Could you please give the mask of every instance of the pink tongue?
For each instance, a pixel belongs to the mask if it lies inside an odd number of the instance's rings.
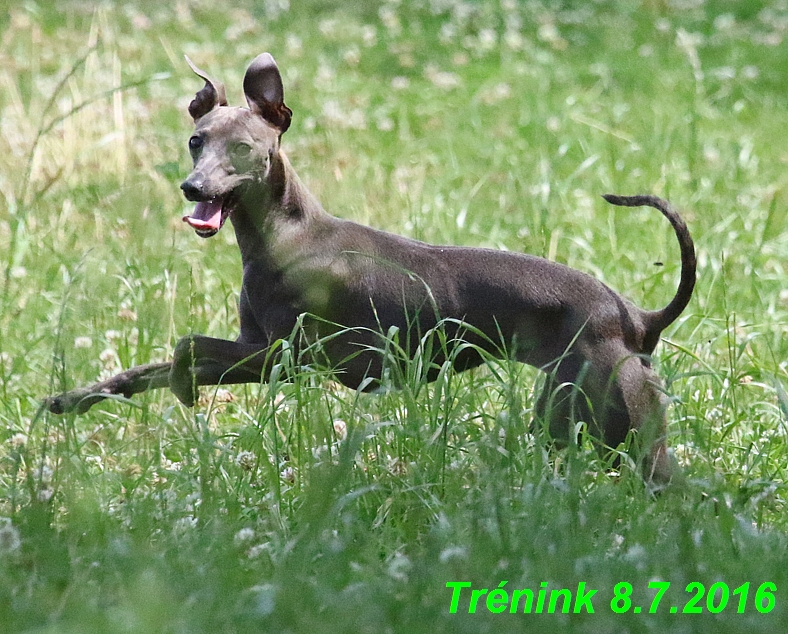
[[[185,216],[181,219],[193,228],[200,230],[213,230],[218,231],[221,227],[222,200],[219,198],[206,202],[200,202],[196,204],[193,214],[190,216]]]

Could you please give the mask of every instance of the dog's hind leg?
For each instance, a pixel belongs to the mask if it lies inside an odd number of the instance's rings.
[[[585,398],[579,389],[574,384],[561,383],[554,374],[549,374],[545,380],[545,383],[535,405],[533,427],[539,426],[548,433],[550,439],[555,442],[558,447],[563,448],[569,443],[573,432],[574,423],[579,420],[586,420],[585,413],[588,409],[581,401]]]
[[[634,355],[624,356],[617,350],[596,350],[594,363],[586,363],[577,373],[571,359],[565,359],[547,378],[536,403],[534,425],[542,425],[559,448],[574,441],[574,426],[578,421],[586,422],[590,433],[599,441],[599,452],[603,454],[625,442],[630,431],[635,430],[633,457],[641,462],[645,480],[665,485],[676,472],[666,449],[666,407],[657,376],[642,358]],[[604,363],[599,359],[617,359],[616,364]]]
[[[591,402],[602,440],[607,447],[614,449],[626,441],[630,432],[635,431],[631,453],[632,457],[640,463],[645,480],[657,484],[667,484],[676,473],[667,451],[666,440],[667,431],[666,410],[666,401],[661,389],[659,378],[651,368],[647,358],[620,350],[615,343],[609,343],[594,352],[596,360],[583,385],[591,396]],[[616,361],[600,362],[599,359]]]

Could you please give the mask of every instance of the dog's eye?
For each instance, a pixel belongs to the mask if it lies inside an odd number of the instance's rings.
[[[197,151],[202,148],[203,144],[203,139],[198,136],[192,136],[189,140],[188,144],[191,151]]]
[[[240,159],[247,159],[250,157],[252,150],[251,146],[246,144],[240,143],[233,147],[232,151],[235,156]]]

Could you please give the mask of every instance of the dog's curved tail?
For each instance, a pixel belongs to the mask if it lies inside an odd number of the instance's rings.
[[[660,333],[679,317],[690,301],[696,281],[696,258],[694,244],[687,227],[684,221],[668,202],[652,195],[621,196],[608,194],[603,196],[606,201],[614,205],[634,207],[639,206],[650,206],[659,210],[670,222],[674,230],[679,243],[682,263],[680,280],[676,294],[670,302],[662,310],[650,311],[646,312],[644,317],[647,329],[646,337],[644,343],[644,352],[651,353],[658,342]]]

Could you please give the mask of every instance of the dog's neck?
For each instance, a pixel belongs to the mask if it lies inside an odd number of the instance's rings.
[[[323,208],[319,202],[301,181],[284,153],[280,150],[273,154],[268,175],[265,180],[256,181],[248,187],[230,216],[230,220],[233,225],[244,266],[252,261],[268,259],[272,254],[272,247],[284,232],[302,231],[315,222],[330,221],[331,217]]]

